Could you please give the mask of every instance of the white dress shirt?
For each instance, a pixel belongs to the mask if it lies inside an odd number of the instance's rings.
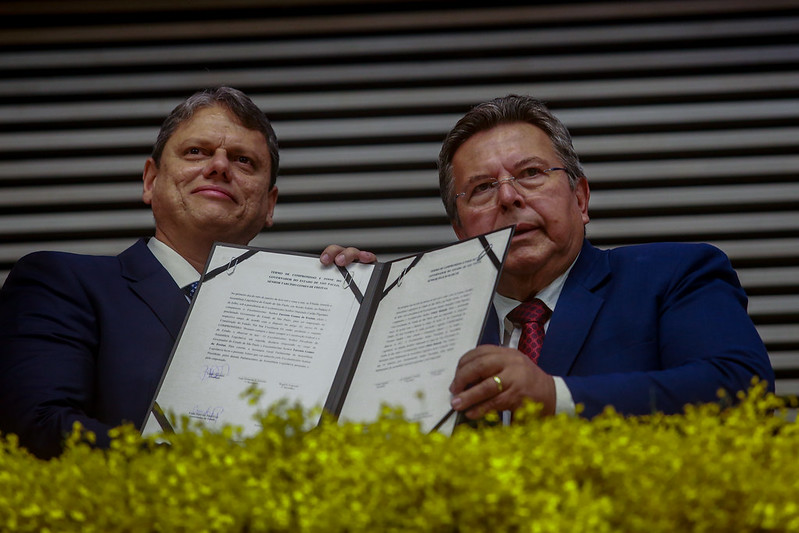
[[[174,250],[167,245],[156,238],[152,237],[148,241],[147,245],[149,249],[174,280],[178,286],[182,288],[200,279],[200,274],[190,263]]]
[[[522,328],[515,327],[513,323],[507,318],[507,314],[522,303],[496,293],[493,300],[494,305],[498,315],[501,319],[499,323],[500,329],[499,333],[505,347],[518,349]],[[553,314],[566,279],[574,264],[574,262],[568,269],[534,297],[543,301]],[[575,414],[575,404],[571,393],[561,376],[553,376],[555,387],[556,400],[555,413],[562,413]],[[548,331],[549,319],[544,325],[544,332]]]

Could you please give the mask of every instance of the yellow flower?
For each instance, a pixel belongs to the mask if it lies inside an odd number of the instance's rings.
[[[510,427],[491,423],[459,427],[451,437],[423,433],[417,424],[405,420],[401,411],[385,406],[379,419],[371,424],[337,423],[325,413],[319,426],[308,429],[319,414],[281,403],[258,415],[262,431],[245,439],[235,427],[213,430],[182,420],[180,432],[169,437],[170,445],[157,445],[158,437],[143,438],[130,425],[113,429],[110,450],[92,449],[92,436],[75,428],[62,457],[44,462],[21,450],[15,435],[4,436],[0,445],[0,531],[243,531],[254,532],[335,531],[517,531],[521,532],[612,531],[656,533],[678,531],[799,531],[799,460],[799,432],[790,411],[797,403],[767,394],[762,383],[756,383],[734,403],[720,396],[720,403],[688,407],[684,414],[623,417],[611,409],[591,420],[567,416],[541,417],[540,406],[530,404],[517,413]]]

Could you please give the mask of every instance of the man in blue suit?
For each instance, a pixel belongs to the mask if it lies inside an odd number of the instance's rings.
[[[538,99],[511,94],[476,106],[458,122],[444,141],[439,158],[440,193],[457,236],[462,239],[515,224],[516,229],[497,291],[494,314],[484,333],[483,344],[461,357],[451,388],[453,408],[475,420],[490,411],[514,411],[528,399],[543,403],[543,413],[574,412],[581,403],[585,417],[597,415],[608,405],[625,414],[681,411],[686,404],[716,401],[720,388],[730,394],[749,388],[753,376],[767,381],[773,391],[774,375],[764,346],[746,310],[747,299],[726,256],[719,249],[703,244],[663,243],[599,250],[585,238],[590,188],[567,130]],[[533,350],[536,362],[518,349],[524,327],[511,311],[524,302],[541,301],[545,335],[540,350]]]
[[[100,257],[51,252],[36,252],[17,261],[0,292],[0,432],[17,434],[22,444],[43,459],[61,453],[63,439],[77,422],[95,434],[98,447],[109,445],[108,430],[123,423],[142,424],[189,306],[189,298],[183,289],[199,279],[214,241],[246,245],[265,227],[271,226],[278,190],[275,186],[279,161],[277,138],[268,119],[250,98],[235,89],[225,87],[197,92],[175,108],[163,123],[151,156],[144,164],[142,198],[152,209],[156,226],[154,238],[142,239],[116,257]],[[372,254],[336,249],[336,262],[343,265],[357,258],[374,261]]]

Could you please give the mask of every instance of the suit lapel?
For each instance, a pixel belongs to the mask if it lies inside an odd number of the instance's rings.
[[[540,367],[548,373],[561,376],[568,375],[598,313],[605,300],[593,291],[611,274],[607,255],[595,248],[586,240],[577,261],[565,283],[549,325],[538,363]]]
[[[141,239],[118,256],[121,266],[122,274],[129,282],[129,286],[134,293],[147,304],[172,337],[176,339],[188,310],[189,304],[184,295],[166,270],[148,249],[145,240]]]

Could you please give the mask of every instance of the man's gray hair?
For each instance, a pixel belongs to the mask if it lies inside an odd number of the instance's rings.
[[[476,105],[460,119],[446,137],[441,148],[438,160],[438,167],[440,187],[440,194],[449,218],[453,222],[460,223],[456,209],[452,160],[458,148],[476,133],[494,128],[499,125],[517,122],[524,122],[534,125],[546,133],[567,172],[570,185],[573,190],[579,179],[584,179],[584,173],[578,156],[574,150],[570,133],[564,124],[554,116],[542,101],[529,96],[511,94]]]
[[[181,125],[192,118],[195,112],[201,109],[219,105],[227,109],[235,116],[245,128],[261,132],[265,137],[270,158],[270,189],[275,185],[279,167],[279,153],[277,137],[269,120],[260,108],[244,93],[234,88],[224,86],[215,88],[206,89],[196,92],[172,110],[168,117],[164,120],[153,148],[151,155],[158,167],[164,148],[168,140]]]

